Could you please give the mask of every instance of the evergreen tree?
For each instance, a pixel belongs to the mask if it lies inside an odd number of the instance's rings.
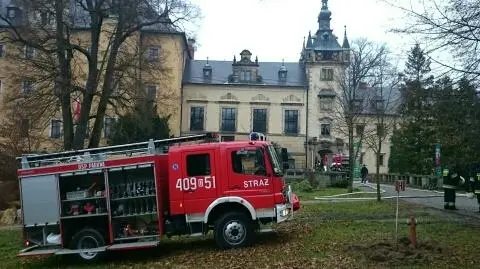
[[[405,73],[408,77],[407,79],[410,81],[416,81],[423,82],[424,76],[428,74],[431,70],[430,65],[431,63],[429,59],[425,57],[424,51],[421,49],[418,43],[410,50],[408,57],[408,61],[407,59]]]
[[[404,85],[402,87],[402,109],[400,112],[402,115],[402,121],[399,125],[399,129],[394,131],[391,140],[391,155],[389,161],[389,167],[391,172],[423,174],[430,174],[432,170],[434,157],[435,145],[436,140],[432,110],[433,101],[433,90],[432,85],[433,76],[428,76],[430,69],[430,61],[426,58],[424,52],[417,43],[410,51],[406,64]]]
[[[160,117],[157,112],[157,106],[152,103],[141,103],[135,107],[131,112],[119,117],[119,119],[113,126],[113,132],[111,137],[108,142],[110,145],[114,145],[147,141],[150,139],[159,139],[168,138],[170,135],[170,130],[168,124],[169,117]]]
[[[442,165],[449,164],[447,165],[457,164],[464,169],[468,169],[469,166],[477,161],[479,156],[479,143],[477,138],[479,130],[479,120],[477,115],[479,115],[479,105],[475,99],[475,87],[466,79],[461,79],[455,89],[450,79],[444,78],[436,84],[439,84],[437,95],[437,101],[435,107],[436,124],[436,129],[442,148]]]
[[[405,66],[405,83],[402,88],[403,104],[404,109],[402,112],[407,116],[422,115],[424,112],[426,101],[431,95],[431,91],[429,88],[433,81],[433,76],[427,76],[431,70],[430,66],[431,62],[425,55],[424,51],[420,47],[417,43],[410,51]]]

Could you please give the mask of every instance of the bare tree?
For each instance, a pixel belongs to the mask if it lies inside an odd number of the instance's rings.
[[[45,122],[41,120],[34,111],[31,111],[32,107],[25,105],[25,100],[18,100],[5,105],[5,114],[3,115],[0,127],[0,151],[9,156],[17,156],[23,153],[28,152],[36,151],[40,150],[40,146],[45,140],[43,133],[45,129]]]
[[[451,76],[452,71],[459,73],[460,77],[467,76],[473,79],[480,77],[480,2],[476,0],[426,0],[419,2],[415,8],[412,3],[410,6],[401,5],[398,1],[382,0],[390,5],[397,8],[405,13],[409,21],[402,27],[391,29],[397,33],[402,33],[421,38],[424,43],[430,45],[427,49],[428,54],[435,52],[442,53],[453,56],[452,58],[462,63],[461,68],[449,63],[437,60],[431,56],[431,60],[447,68]]]
[[[136,97],[136,93],[120,94],[122,91],[114,91],[122,85],[121,79],[134,75],[137,90],[141,87],[138,83],[141,79],[141,68],[150,63],[144,61],[145,56],[135,42],[130,42],[138,32],[147,28],[152,31],[169,32],[178,31],[182,22],[189,21],[198,17],[198,8],[185,0],[71,0],[39,1],[17,0],[16,5],[22,7],[18,16],[1,15],[0,19],[7,23],[8,40],[13,44],[34,48],[38,53],[41,60],[29,61],[34,69],[30,73],[36,76],[35,84],[42,84],[54,91],[45,90],[40,94],[54,98],[62,114],[64,149],[78,149],[84,147],[89,120],[94,121],[88,147],[95,147],[99,145],[104,121],[104,116],[110,106],[117,104],[116,100],[125,100]],[[72,98],[78,98],[81,103],[78,121],[74,122],[72,112]],[[86,37],[83,41],[78,36],[82,34]],[[133,50],[128,48],[129,43],[134,46]],[[129,72],[122,72],[126,68]]]
[[[42,150],[41,146],[45,141],[45,137],[43,134],[45,127],[44,121],[41,120],[34,111],[38,111],[36,107],[27,105],[25,99],[15,98],[15,101],[9,101],[10,95],[3,95],[2,105],[3,111],[0,123],[0,208],[4,208],[9,202],[18,201],[19,193],[17,171],[18,164],[15,158],[23,153],[32,152],[38,152]],[[54,147],[57,145],[51,145]]]
[[[367,127],[370,118],[364,116],[365,109],[370,99],[369,92],[365,90],[365,85],[374,83],[374,71],[381,64],[383,57],[387,52],[385,45],[376,44],[365,39],[359,39],[352,42],[350,58],[350,64],[345,71],[338,76],[336,80],[340,88],[340,94],[337,99],[335,107],[336,107],[334,115],[336,123],[336,130],[342,135],[348,139],[349,163],[349,192],[353,192],[353,185],[354,171],[353,166],[355,161],[358,157],[360,147],[354,144],[361,145],[364,138],[369,135]],[[360,131],[357,137],[354,132],[357,125]]]
[[[375,87],[371,88],[372,92],[367,116],[372,118],[370,135],[365,138],[365,145],[374,152],[376,158],[375,165],[376,170],[375,174],[377,185],[377,201],[381,201],[379,173],[380,175],[380,160],[382,153],[383,147],[385,143],[395,127],[397,114],[400,100],[400,92],[398,87],[401,82],[402,75],[397,71],[396,66],[393,65],[388,53],[384,53],[378,65],[372,70],[375,78]]]

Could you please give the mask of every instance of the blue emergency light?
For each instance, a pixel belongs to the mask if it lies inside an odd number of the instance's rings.
[[[266,136],[262,133],[255,132],[251,132],[249,136],[249,138],[251,141],[255,141],[259,140],[260,141],[264,141],[266,140]]]

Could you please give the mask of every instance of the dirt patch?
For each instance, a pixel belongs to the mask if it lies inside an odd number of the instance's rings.
[[[356,245],[349,246],[349,250],[354,252],[371,262],[376,263],[385,263],[393,265],[403,264],[407,263],[412,264],[423,264],[441,257],[448,251],[447,247],[443,246],[439,243],[426,241],[418,242],[416,247],[412,245],[407,237],[399,238],[398,246],[393,242],[388,242],[384,241],[380,242],[370,242],[363,245],[356,244]]]

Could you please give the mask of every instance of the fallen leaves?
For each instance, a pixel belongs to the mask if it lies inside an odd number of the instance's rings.
[[[254,245],[248,248],[228,250],[218,250],[211,235],[204,239],[180,237],[163,241],[158,248],[135,251],[112,252],[106,260],[87,267],[81,263],[75,263],[63,257],[60,261],[53,259],[21,263],[10,261],[25,261],[14,257],[18,248],[12,242],[13,238],[22,238],[18,230],[12,236],[0,231],[0,259],[0,263],[7,268],[81,268],[148,269],[165,268],[180,269],[193,268],[197,269],[226,268],[236,269],[251,268],[270,268],[274,269],[293,268],[384,268],[413,265],[426,268],[436,267],[443,268],[449,264],[471,266],[477,251],[475,243],[480,241],[480,229],[445,221],[443,224],[437,220],[429,224],[418,225],[419,249],[407,248],[408,239],[403,238],[408,231],[408,226],[400,226],[400,240],[405,246],[398,251],[392,246],[394,226],[389,217],[383,221],[371,219],[380,216],[386,217],[390,204],[372,205],[373,211],[367,211],[369,204],[355,204],[355,209],[335,204],[309,205],[307,210],[297,213],[293,221],[276,225],[277,233],[259,234]],[[407,209],[403,209],[405,214],[411,213]],[[364,219],[359,221],[353,219]]]

